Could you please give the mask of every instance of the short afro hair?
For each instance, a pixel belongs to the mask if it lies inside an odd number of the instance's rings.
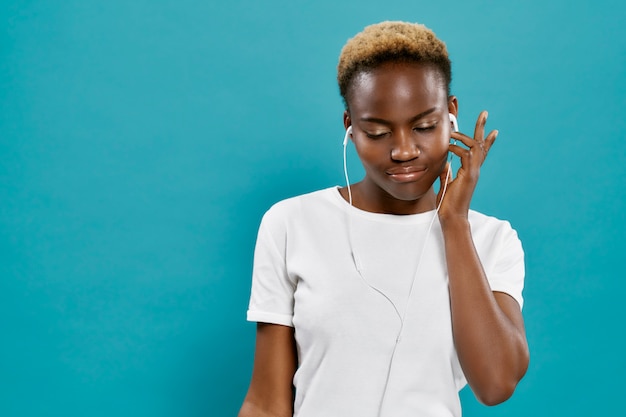
[[[447,94],[450,95],[451,72],[451,65],[445,43],[436,37],[433,31],[421,24],[396,21],[387,21],[368,26],[362,31],[348,41],[343,48],[339,58],[337,78],[341,95],[345,105],[348,110],[348,96],[351,85],[356,75],[372,70],[381,65],[388,62],[418,62],[432,65],[440,71],[447,90]]]

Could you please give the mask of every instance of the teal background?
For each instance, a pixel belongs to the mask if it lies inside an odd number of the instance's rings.
[[[625,163],[626,28],[623,1],[414,2],[388,1],[247,2],[165,1],[3,1],[0,10],[0,416],[235,416],[247,388],[252,362],[255,325],[245,322],[253,248],[259,219],[273,201],[341,183],[342,106],[335,83],[335,66],[342,44],[367,24],[388,19],[424,22],[447,42],[453,64],[453,92],[459,97],[461,129],[469,133],[481,109],[490,110],[489,126],[501,132],[485,166],[473,207],[511,221],[524,243],[527,265],[525,317],[532,356],[530,368],[511,401],[491,409],[478,404],[467,389],[462,392],[465,416],[597,416],[623,414],[625,359],[624,257]],[[351,179],[358,180],[359,166],[353,151],[350,157]]]

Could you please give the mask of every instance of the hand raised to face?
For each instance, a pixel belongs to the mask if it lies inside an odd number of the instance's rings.
[[[485,138],[485,127],[488,115],[487,111],[482,111],[478,117],[475,127],[473,138],[459,132],[452,132],[450,137],[461,142],[467,148],[454,144],[449,144],[449,151],[460,158],[461,165],[455,178],[447,173],[451,169],[449,164],[440,177],[442,186],[436,201],[441,204],[439,211],[439,217],[441,221],[456,218],[467,218],[471,200],[480,175],[480,169],[486,158],[488,153],[498,134],[498,130],[492,130]],[[446,189],[444,196],[442,191]],[[446,188],[443,186],[447,182]]]

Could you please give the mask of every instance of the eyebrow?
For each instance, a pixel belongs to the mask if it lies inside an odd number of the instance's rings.
[[[371,117],[363,117],[359,119],[364,122],[371,122],[390,125],[392,123],[391,122],[387,120],[379,118]],[[418,114],[410,119],[410,124],[433,112],[437,110],[439,108],[436,106]]]

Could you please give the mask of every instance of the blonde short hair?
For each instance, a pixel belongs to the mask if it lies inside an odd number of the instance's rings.
[[[371,70],[387,62],[417,62],[433,65],[440,71],[449,96],[450,92],[451,74],[451,65],[445,43],[436,37],[433,31],[421,24],[396,21],[386,21],[368,26],[362,31],[348,41],[343,48],[339,57],[337,78],[341,94],[347,109],[349,92],[353,80],[357,74]]]

